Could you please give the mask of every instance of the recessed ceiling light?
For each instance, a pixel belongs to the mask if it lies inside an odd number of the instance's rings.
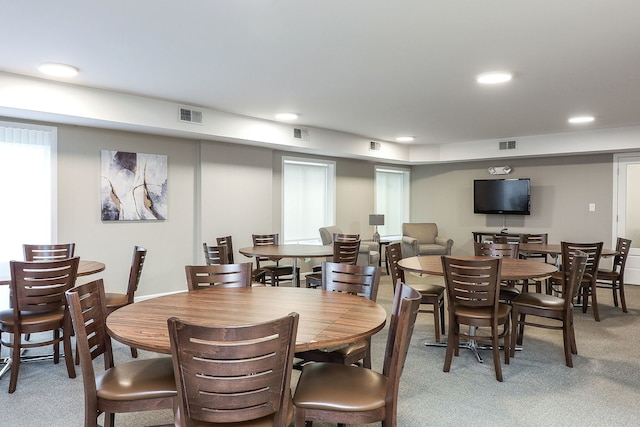
[[[478,83],[483,84],[495,84],[504,83],[510,81],[513,77],[511,73],[505,72],[489,72],[478,75],[476,79]]]
[[[45,74],[56,77],[73,77],[77,76],[78,72],[78,68],[68,65],[64,64],[52,63],[45,63],[39,66],[39,71]]]
[[[575,116],[568,119],[568,122],[572,124],[580,124],[589,123],[594,121],[594,117],[592,116]]]
[[[294,113],[279,113],[275,115],[275,116],[277,120],[290,121],[295,120],[299,117],[298,114]]]
[[[397,137],[396,140],[398,142],[412,142],[416,139],[412,136],[399,136],[401,137]]]

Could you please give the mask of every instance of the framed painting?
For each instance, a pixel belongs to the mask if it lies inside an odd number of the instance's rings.
[[[101,221],[167,220],[167,155],[162,155],[117,151],[101,150]]]

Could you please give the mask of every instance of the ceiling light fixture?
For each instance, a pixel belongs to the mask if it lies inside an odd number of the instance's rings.
[[[409,142],[413,142],[415,139],[415,137],[411,136],[399,136],[401,137],[397,137],[396,140],[398,142],[404,143]]]
[[[51,76],[58,77],[73,77],[77,76],[79,70],[76,67],[64,64],[54,63],[44,63],[38,67],[38,70],[44,74]]]
[[[579,124],[590,123],[594,121],[595,120],[593,116],[575,116],[568,119],[568,122],[572,124]]]
[[[507,82],[512,80],[512,74],[507,72],[489,72],[478,75],[476,79],[478,83],[483,84],[498,84]]]
[[[275,117],[277,120],[288,121],[296,120],[299,116],[298,114],[294,113],[279,113],[275,115]]]

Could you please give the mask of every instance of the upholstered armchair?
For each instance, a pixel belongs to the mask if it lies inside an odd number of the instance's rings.
[[[442,236],[438,236],[438,229],[436,223],[402,223],[402,252],[405,257],[423,255],[451,255],[453,240]]]
[[[357,263],[357,265],[361,265],[365,266],[370,265],[378,266],[379,264],[380,254],[378,250],[378,243],[371,241],[361,241]],[[338,226],[329,226],[327,227],[321,227],[319,230],[323,245],[333,245],[333,233],[344,234]]]

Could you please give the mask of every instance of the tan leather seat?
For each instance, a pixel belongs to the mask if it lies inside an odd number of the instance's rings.
[[[66,292],[67,299],[76,336],[76,341],[83,377],[85,408],[84,427],[97,427],[97,418],[101,413],[105,413],[105,426],[114,426],[114,413],[133,412],[175,408],[177,394],[171,357],[137,360],[114,366],[111,340],[106,330],[106,307],[103,280],[99,279],[76,287]],[[104,357],[105,371],[96,375],[92,361],[100,355]]]

